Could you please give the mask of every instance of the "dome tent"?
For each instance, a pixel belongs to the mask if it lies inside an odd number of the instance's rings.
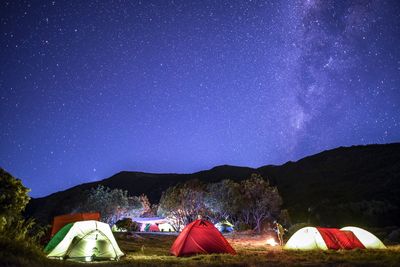
[[[227,253],[235,255],[236,253],[235,251],[228,242],[213,224],[208,221],[199,219],[194,221],[186,226],[174,242],[170,250],[171,254],[178,256],[188,256],[198,254]]]
[[[215,227],[222,233],[229,233],[233,231],[233,229],[234,225],[229,222],[230,221],[224,220],[222,221],[221,221],[215,224]]]
[[[158,227],[161,232],[176,232],[175,228],[172,225],[168,223],[161,223],[163,224],[159,224]]]
[[[341,228],[341,230],[354,232],[355,235],[367,249],[386,249],[386,247],[381,240],[379,240],[376,236],[369,232],[361,228],[348,226],[349,227],[345,227]]]
[[[290,237],[284,248],[286,249],[310,250],[317,249],[326,250],[331,249],[335,250],[344,249],[354,249],[358,248],[362,249],[366,247],[363,244],[352,231],[341,230],[333,228],[306,227],[299,230]]]
[[[45,248],[44,251],[49,258],[62,259],[71,259],[88,261],[97,260],[117,260],[124,255],[120,249],[114,237],[108,224],[92,220],[90,221],[83,221],[67,224],[59,231],[56,234],[50,241]]]
[[[304,227],[295,232],[290,238],[284,247],[284,249],[296,249],[307,250],[318,249],[327,250],[328,248],[325,243],[317,228],[313,227]]]
[[[145,228],[144,229],[145,232],[158,232],[160,231],[159,227],[155,224],[146,224]]]

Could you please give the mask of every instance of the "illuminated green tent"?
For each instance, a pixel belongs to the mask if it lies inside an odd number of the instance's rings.
[[[108,224],[96,221],[79,221],[81,222],[70,223],[66,225],[56,233],[47,245],[44,250],[48,258],[63,259],[71,259],[87,261],[100,260],[117,260],[124,255],[120,249],[114,237]]]

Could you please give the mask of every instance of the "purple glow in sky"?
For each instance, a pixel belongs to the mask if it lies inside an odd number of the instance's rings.
[[[31,196],[41,196],[81,183],[101,179],[123,170],[134,170],[150,172],[193,172],[222,164],[241,165],[256,167],[268,164],[278,164],[338,146],[400,141],[400,1],[369,1],[223,1],[178,1],[4,1],[0,3],[1,22],[0,53],[0,166],[23,180],[24,184],[32,189]]]

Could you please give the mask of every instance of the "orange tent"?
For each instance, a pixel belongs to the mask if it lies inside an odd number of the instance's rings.
[[[91,213],[78,213],[68,214],[56,216],[54,217],[52,226],[51,237],[52,237],[64,226],[69,223],[75,222],[79,221],[92,220],[100,221],[100,213],[98,212],[95,212]]]

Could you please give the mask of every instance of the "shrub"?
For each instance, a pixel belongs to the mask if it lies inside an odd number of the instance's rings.
[[[387,239],[388,243],[395,244],[400,244],[400,229],[396,229],[394,230],[388,235]]]
[[[17,240],[8,238],[3,236],[4,237],[0,237],[0,266],[42,266],[42,263],[47,261],[47,260],[40,247],[33,242],[30,242],[26,240]]]
[[[118,221],[117,221],[115,225],[116,225],[118,229],[128,231],[138,231],[139,229],[139,225],[130,218],[124,218]]]

